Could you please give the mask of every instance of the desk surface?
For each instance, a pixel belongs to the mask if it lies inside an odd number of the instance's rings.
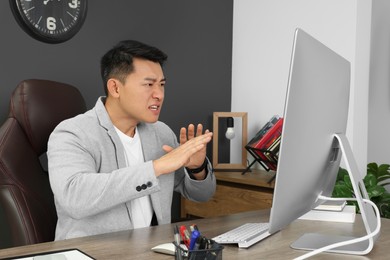
[[[64,249],[73,248],[77,248],[97,259],[173,259],[172,256],[165,255],[152,252],[149,248],[162,243],[171,242],[173,239],[173,223],[159,226],[86,237],[19,247],[0,250],[0,258]],[[285,229],[264,240],[248,249],[240,249],[236,246],[232,245],[225,245],[223,252],[223,259],[259,259],[259,257],[266,259],[290,259],[300,256],[306,251],[294,250],[288,246],[302,234],[306,232],[317,232],[347,235],[362,235],[363,230],[362,221],[358,214],[355,224],[337,223],[315,221],[299,220],[295,221]],[[261,222],[268,221],[269,214],[269,210],[262,210],[207,219],[197,219],[196,223],[203,234],[209,237],[213,237],[221,233],[236,227],[247,222]],[[390,238],[390,219],[382,219],[382,228],[381,235],[377,241],[371,253],[365,256],[356,256],[352,259],[387,259],[390,253],[390,248],[388,242]],[[315,257],[314,259],[351,259],[351,256],[346,255],[330,254],[324,253]],[[180,223],[189,225],[194,224],[193,220]]]

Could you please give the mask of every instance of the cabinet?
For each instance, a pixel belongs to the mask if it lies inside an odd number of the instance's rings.
[[[268,183],[268,181],[274,177],[275,173],[272,171],[268,172],[261,170],[253,170],[243,175],[239,172],[215,172],[217,183],[216,193],[214,195],[209,201],[200,203],[190,201],[183,198],[181,200],[181,218],[199,217],[203,218],[234,214],[235,213],[271,208],[273,196],[274,182]]]

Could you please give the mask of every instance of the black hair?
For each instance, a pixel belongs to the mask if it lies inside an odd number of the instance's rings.
[[[107,81],[111,78],[116,78],[124,84],[127,76],[134,70],[133,63],[133,58],[139,58],[156,62],[158,62],[162,67],[167,59],[167,55],[160,50],[156,48],[140,42],[133,40],[126,40],[120,42],[116,45],[103,56],[100,63],[101,69],[101,76],[103,81],[105,94],[108,95],[107,85]]]

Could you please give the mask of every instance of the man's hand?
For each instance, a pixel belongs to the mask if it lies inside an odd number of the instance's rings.
[[[205,159],[206,155],[206,148],[207,144],[211,141],[212,137],[212,133],[207,129],[203,135],[203,126],[200,124],[198,124],[195,135],[195,126],[192,124],[190,124],[187,129],[183,127],[180,131],[180,146],[175,149],[164,144],[163,149],[168,153],[153,162],[156,176],[169,173],[174,171],[182,167],[195,168],[200,167],[203,163]]]
[[[186,128],[182,127],[180,131],[180,145],[184,145],[187,141],[192,139],[203,134],[203,128],[202,124],[198,124],[195,136],[195,126],[191,123],[188,127],[188,136]],[[203,163],[205,159],[206,155],[206,143],[203,148],[191,156],[187,164],[183,165],[186,167],[191,168],[196,168],[200,167]],[[209,130],[206,130],[205,133],[209,133]]]

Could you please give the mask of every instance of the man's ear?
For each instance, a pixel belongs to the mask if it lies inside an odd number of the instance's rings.
[[[107,82],[107,88],[109,95],[116,98],[117,97],[119,97],[119,90],[120,82],[118,80],[114,79],[109,79]]]

